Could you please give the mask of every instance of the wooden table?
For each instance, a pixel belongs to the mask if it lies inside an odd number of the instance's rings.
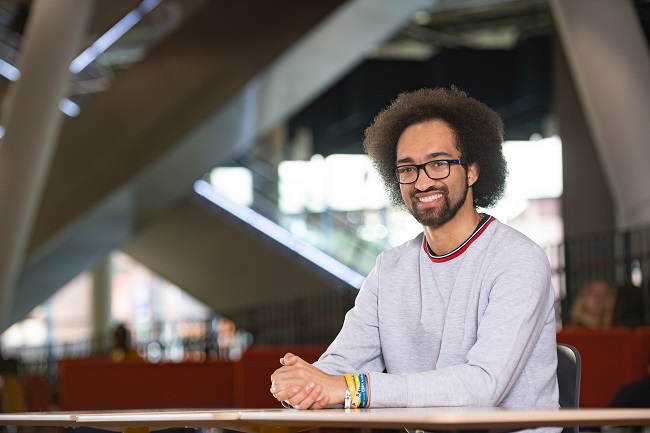
[[[545,410],[486,408],[462,407],[446,408],[437,408],[334,409],[315,411],[299,411],[291,409],[213,410],[165,410],[86,412],[53,412],[0,414],[0,425],[10,425],[79,427],[86,426],[118,431],[135,429],[144,431],[175,427],[210,428],[224,428],[248,432],[263,433],[273,432],[284,433],[321,427],[398,429],[407,428],[430,430],[493,429],[518,429],[551,426],[565,427],[574,426],[592,427],[597,426],[650,425],[650,409],[600,409],[596,408]]]

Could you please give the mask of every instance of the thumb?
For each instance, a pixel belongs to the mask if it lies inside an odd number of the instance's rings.
[[[299,357],[291,353],[287,353],[280,361],[282,364],[286,366],[291,365],[295,365],[300,359]]]

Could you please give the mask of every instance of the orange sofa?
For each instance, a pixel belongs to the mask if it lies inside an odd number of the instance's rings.
[[[309,362],[314,362],[326,347],[322,346],[275,346],[250,348],[238,362],[214,361],[150,364],[139,362],[114,363],[105,358],[69,359],[60,362],[58,387],[60,408],[64,410],[181,408],[209,408],[222,407],[257,408],[280,407],[269,391],[271,373],[280,366],[279,358],[289,351],[299,355]],[[566,328],[557,333],[557,342],[572,344],[579,349],[582,360],[581,401],[581,407],[606,407],[619,388],[625,383],[643,378],[647,374],[647,363],[650,350],[650,326],[632,331],[625,328],[590,330],[578,328]]]
[[[639,380],[647,375],[648,356],[650,352],[650,327],[639,328],[632,330],[625,328],[595,329],[575,328],[568,327],[558,332],[557,337],[558,343],[565,343],[573,345],[579,350],[582,360],[582,369],[580,403],[580,407],[606,407],[621,386],[632,381]]]
[[[62,360],[59,364],[58,393],[60,410],[122,410],[126,409],[225,408],[231,407],[246,408],[280,407],[269,391],[271,373],[280,366],[279,360],[288,350],[313,363],[325,349],[322,345],[286,347],[252,348],[245,352],[241,360],[235,362],[225,361],[209,361],[153,364],[139,361],[129,361],[116,363],[105,357],[98,357]]]
[[[233,407],[234,393],[232,381],[233,363],[216,361],[150,364],[142,362],[128,362],[114,363],[110,359],[92,358],[63,360],[59,364],[58,395],[61,410],[131,409],[178,408]]]

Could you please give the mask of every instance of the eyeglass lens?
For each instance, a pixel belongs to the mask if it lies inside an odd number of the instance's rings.
[[[418,178],[421,167],[424,168],[425,172],[430,179],[442,179],[447,177],[450,172],[450,166],[448,161],[442,160],[440,161],[432,161],[419,165],[407,165],[398,167],[396,171],[398,179],[400,183],[414,183]]]

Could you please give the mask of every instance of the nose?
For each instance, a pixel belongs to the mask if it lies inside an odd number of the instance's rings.
[[[428,189],[435,181],[430,178],[425,171],[423,166],[418,169],[418,176],[414,184],[415,188],[420,191],[424,191]]]

